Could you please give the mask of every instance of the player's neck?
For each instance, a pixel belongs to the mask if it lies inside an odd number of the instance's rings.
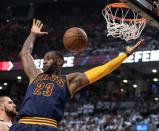
[[[62,74],[61,73],[61,69],[56,70],[53,74],[58,75]]]
[[[44,72],[42,73],[53,75],[60,75],[61,74],[61,70],[57,70],[53,72],[46,72],[48,71]]]
[[[11,122],[12,118],[3,113],[1,114],[0,115],[0,120],[8,123],[13,123]]]

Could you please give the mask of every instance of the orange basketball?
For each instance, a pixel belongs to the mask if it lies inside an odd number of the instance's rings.
[[[85,50],[85,48],[87,44],[88,40],[86,32],[82,29],[77,27],[73,27],[73,28],[68,29],[65,33],[63,37],[63,40],[64,46],[68,51],[75,52],[81,52],[84,48]]]

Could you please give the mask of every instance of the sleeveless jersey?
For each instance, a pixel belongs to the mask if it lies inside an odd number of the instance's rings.
[[[38,75],[32,83],[28,86],[26,94],[22,104],[20,108],[19,113],[18,115],[21,117],[39,117],[50,118],[55,120],[58,122],[61,120],[64,115],[64,111],[65,105],[69,98],[70,98],[70,94],[68,89],[66,80],[66,76],[61,76],[45,74],[41,73],[43,74]]]

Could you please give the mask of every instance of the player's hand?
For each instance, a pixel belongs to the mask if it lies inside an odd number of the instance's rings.
[[[131,47],[127,46],[126,48],[126,52],[129,56],[130,55],[138,49],[138,47],[139,47],[144,44],[144,39],[142,39],[135,44],[135,45]]]
[[[33,25],[32,23],[31,33],[37,36],[41,36],[46,35],[49,33],[47,32],[42,32],[41,30],[43,26],[43,23],[39,20],[37,20],[33,19]]]

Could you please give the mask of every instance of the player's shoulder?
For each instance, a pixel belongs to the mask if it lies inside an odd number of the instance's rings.
[[[29,85],[35,81],[37,79],[43,75],[44,75],[44,74],[42,70],[38,69],[36,73],[36,75],[35,73],[31,79],[30,77],[29,84]]]
[[[0,122],[0,131],[8,131],[8,127],[9,129],[8,125],[3,122]]]
[[[75,72],[73,73],[67,74],[66,77],[74,77],[83,73],[78,72]]]
[[[74,72],[76,73],[71,73],[66,75],[66,79],[69,81],[75,79],[76,78],[83,77],[84,73],[78,72]]]

